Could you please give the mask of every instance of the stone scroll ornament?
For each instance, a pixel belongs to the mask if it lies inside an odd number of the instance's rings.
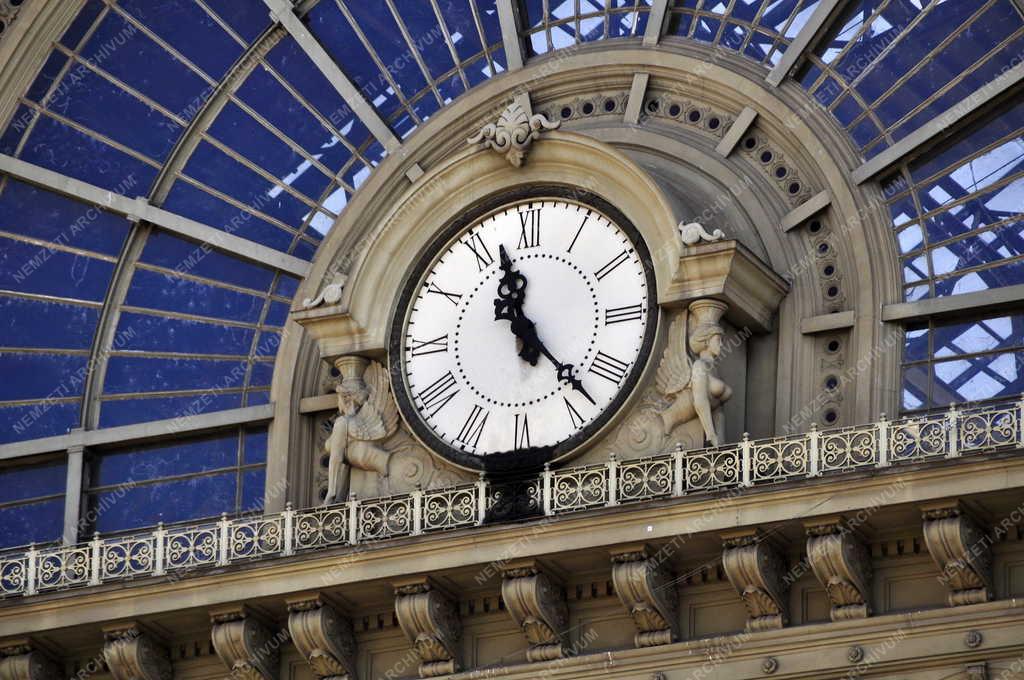
[[[318,295],[313,298],[305,298],[303,301],[303,308],[308,309],[319,306],[321,304],[334,305],[340,301],[343,290],[348,281],[348,276],[344,274],[339,274],[333,282],[324,287]]]
[[[332,606],[318,595],[293,599],[288,604],[289,615],[288,628],[294,645],[306,660],[316,678],[323,680],[356,680],[356,643],[351,622],[338,614]]]
[[[405,584],[395,587],[395,612],[400,626],[421,661],[418,674],[424,678],[451,674],[460,670],[459,651],[462,630],[456,603],[431,585],[427,579],[421,582]]]
[[[716,242],[725,238],[724,232],[718,228],[709,233],[701,223],[697,222],[679,222],[678,229],[682,243],[686,246],[694,246],[702,242]]]
[[[349,493],[351,467],[379,473],[386,485],[391,453],[378,444],[394,434],[398,427],[398,410],[391,393],[387,371],[380,363],[355,356],[344,356],[335,361],[336,368],[341,372],[342,380],[336,388],[339,412],[325,445],[329,454],[328,489],[324,501],[325,505],[345,500]]]
[[[490,123],[482,127],[478,132],[466,140],[468,144],[488,148],[503,155],[513,167],[521,167],[526,157],[530,144],[540,136],[541,132],[558,128],[561,121],[550,122],[543,114],[529,115],[519,102],[513,101],[501,114],[496,123]]]
[[[659,412],[664,435],[668,435],[678,426],[697,418],[701,423],[706,440],[714,447],[723,442],[724,428],[723,415],[720,407],[732,396],[732,389],[716,376],[715,362],[721,354],[724,331],[719,322],[729,306],[717,300],[705,299],[695,301],[673,321],[669,331],[668,345],[659,366],[656,378],[656,389],[671,402]]]
[[[103,656],[112,677],[116,680],[171,680],[173,676],[173,669],[167,648],[136,624],[132,623],[104,628],[105,644],[103,648]]]
[[[43,652],[29,639],[19,639],[3,642],[0,646],[0,680],[58,680],[64,676],[48,655]]]
[[[562,591],[545,572],[535,565],[530,564],[511,567],[504,570],[501,591],[503,600],[513,619],[523,632],[528,642],[527,659],[532,662],[545,661],[564,657],[566,653],[566,632],[568,628],[568,610]]]

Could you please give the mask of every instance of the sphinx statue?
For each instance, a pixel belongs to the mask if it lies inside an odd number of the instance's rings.
[[[709,299],[692,302],[688,309],[677,316],[670,327],[667,347],[656,376],[656,389],[671,402],[659,412],[663,433],[666,437],[678,426],[698,418],[703,430],[705,439],[712,447],[723,443],[724,433],[722,406],[732,395],[732,389],[716,376],[715,364],[722,351],[723,330],[720,321],[728,307],[725,303]]]
[[[387,371],[380,363],[355,356],[344,356],[334,363],[341,373],[342,379],[335,389],[338,400],[338,415],[334,422],[331,433],[324,446],[329,455],[327,495],[324,500],[325,505],[346,500],[349,495],[351,468],[376,472],[386,481],[388,475],[391,453],[379,444],[397,431],[399,418],[396,404],[392,398]]]

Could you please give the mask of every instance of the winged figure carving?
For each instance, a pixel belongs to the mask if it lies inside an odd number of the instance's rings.
[[[328,490],[324,505],[345,500],[348,496],[351,467],[375,472],[387,479],[390,452],[379,444],[396,432],[399,418],[397,408],[391,393],[387,370],[378,362],[348,355],[337,360],[335,364],[342,374],[342,379],[336,388],[339,412],[325,446],[329,453]]]
[[[667,437],[677,425],[699,418],[705,437],[712,446],[719,446],[723,437],[723,429],[721,405],[731,397],[733,390],[715,375],[715,362],[721,354],[723,331],[719,321],[728,307],[724,303],[713,300],[698,300],[690,305],[688,310],[679,314],[670,327],[667,347],[656,374],[656,390],[673,401],[660,412],[663,432]],[[691,351],[697,356],[691,357]]]

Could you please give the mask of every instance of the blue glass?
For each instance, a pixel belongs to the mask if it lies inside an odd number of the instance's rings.
[[[167,477],[230,468],[238,464],[239,437],[235,431],[227,435],[182,441],[164,445],[143,447],[118,452],[105,452],[94,457],[92,463],[91,487],[111,486],[117,484],[130,484]]]
[[[228,254],[215,250],[210,246],[187,241],[159,230],[150,233],[140,258],[142,262],[168,268],[180,272],[212,279],[248,288],[262,292],[268,291],[276,273],[268,268],[238,259]]]
[[[412,58],[410,47],[403,37],[391,13],[371,3],[346,1],[345,3],[354,21],[385,66],[400,89],[410,98],[428,86],[424,75]]]
[[[928,391],[931,384],[929,365],[925,364],[917,364],[904,367],[902,381],[903,389],[902,408],[906,411],[929,406],[928,400],[929,398]]]
[[[268,443],[268,432],[265,426],[260,428],[252,428],[245,430],[244,439],[244,449],[243,464],[265,463],[267,459]]]
[[[260,357],[274,357],[276,354],[281,343],[281,334],[272,332],[261,332],[255,351],[255,356]]]
[[[109,358],[104,385],[104,394],[135,393],[154,391],[181,391],[240,387],[240,375],[244,375],[246,361],[210,360],[194,358],[160,358],[125,356],[119,356]]]
[[[1021,347],[1024,343],[1024,316],[1018,314],[934,327],[933,336],[934,354],[936,358],[941,358],[994,351],[1003,351]]]
[[[294,297],[297,291],[300,282],[297,278],[284,274],[280,274],[274,287],[273,294],[290,299]]]
[[[289,304],[274,301],[270,303],[269,309],[266,317],[264,321],[265,325],[282,327],[286,321],[289,311]]]
[[[496,0],[473,0],[477,9],[481,24],[483,28],[485,42],[490,46],[496,45],[502,41],[499,14],[496,4]],[[441,12],[447,16],[447,12]]]
[[[749,57],[759,62],[763,61],[767,56],[773,45],[773,39],[766,34],[759,31],[753,32],[747,45],[744,49],[744,54]]]
[[[18,147],[25,133],[36,117],[36,112],[23,104],[19,104],[12,119],[6,130],[0,138],[0,152],[9,155],[15,155]]]
[[[47,58],[26,94],[26,98],[38,103],[42,103],[47,94],[54,85],[68,61],[68,57],[61,53],[55,51]],[[59,88],[54,94],[60,96],[64,91]],[[79,75],[80,69],[75,69],[75,74]],[[66,77],[64,83],[69,82]]]
[[[93,24],[105,6],[102,0],[86,0],[82,7],[69,27],[65,31],[60,40],[61,44],[72,50],[76,48],[88,30]]]
[[[914,327],[908,327],[905,332],[904,339],[904,345],[903,362],[909,362],[926,360],[930,358],[930,351],[929,346],[931,334],[927,327],[918,328]]]
[[[198,282],[138,269],[134,272],[126,300],[128,305],[251,323],[256,323],[262,310],[263,298]]]
[[[255,210],[279,220],[295,228],[299,228],[310,208],[278,185],[271,183],[255,171],[251,170],[208,142],[200,142],[190,157],[183,171],[190,177],[229,196]]]
[[[833,111],[833,114],[836,118],[844,127],[850,125],[857,116],[864,111],[851,95],[847,95],[840,99]]]
[[[54,495],[63,495],[66,488],[66,480],[67,468],[66,463],[61,460],[48,463],[33,465],[21,465],[9,467],[0,467],[0,503],[5,503]]]
[[[231,204],[183,180],[176,181],[162,207],[170,211],[227,232],[285,252],[292,243],[293,234],[257,216],[250,211]]]
[[[237,472],[226,473],[117,489],[89,495],[89,506],[95,517],[95,530],[102,533],[151,526],[161,522],[169,523],[217,516],[223,512],[234,512],[236,508]]]
[[[1008,219],[1024,211],[1024,177],[1019,177],[1008,185],[1004,185],[990,191],[977,194],[969,200],[961,204],[931,215],[925,221],[930,241],[937,241],[959,236],[992,224]],[[1018,245],[1005,254],[1009,255],[1020,249]]]
[[[239,510],[242,512],[261,512],[264,507],[264,498],[266,474],[265,468],[261,467],[256,469],[242,471],[242,491],[241,504]]]
[[[119,318],[118,331],[126,340],[120,350],[185,352],[189,353],[248,356],[255,332],[250,329],[231,326],[222,326],[204,322],[128,312],[123,312]]]
[[[686,37],[689,33],[693,17],[692,15],[673,12],[670,17],[667,34],[682,37]]]
[[[759,9],[765,4],[765,0],[736,0],[731,12],[731,17],[748,23],[752,22],[755,18]]]
[[[843,92],[842,88],[836,80],[830,77],[826,77],[819,87],[814,91],[813,95],[818,102],[823,106],[827,107]]]
[[[369,137],[369,131],[362,122],[353,112],[322,73],[309,59],[292,37],[286,36],[267,54],[266,61],[311,105],[355,148],[359,148]],[[283,98],[275,95],[280,86],[254,73],[252,77],[259,79],[251,91],[246,88],[243,98],[259,110],[268,112],[270,121],[284,126],[283,130],[293,133],[292,127],[300,123],[303,129],[309,129],[308,138],[304,135],[297,139],[292,133],[288,135],[308,149],[325,148],[332,143],[329,136],[327,140],[306,119],[307,113],[293,109],[290,93]],[[273,112],[278,107],[295,112],[295,117],[286,111],[281,119],[276,118]],[[333,168],[332,160],[322,160],[325,164]],[[263,87],[269,84],[271,89],[268,93]]]
[[[0,195],[0,230],[22,234],[35,238],[71,246],[112,256],[118,256],[130,229],[130,223],[124,218],[32,185],[8,178]]]
[[[269,390],[247,390],[247,406],[270,404],[270,397]]]
[[[444,9],[442,13],[446,28],[452,39],[456,54],[462,62],[469,61],[483,50],[480,34],[475,23],[472,8],[470,4],[471,0],[451,0]]]
[[[260,2],[240,2],[236,0],[206,0],[206,5],[213,11],[248,43],[252,43],[273,24],[265,5]]]
[[[113,12],[109,11],[83,49],[82,56],[97,63],[117,78],[184,118],[191,119],[198,112],[200,105],[213,93],[210,85],[197,74],[124,19]]]
[[[0,407],[0,444],[57,435],[66,434],[71,428],[78,427],[80,420],[80,400],[69,403],[54,403],[50,402],[16,406]]]
[[[274,363],[262,362],[255,362],[252,366],[252,371],[248,386],[270,386],[272,380],[274,369]]]
[[[82,72],[74,70],[62,80],[57,92],[47,102],[48,109],[158,161],[165,161],[183,132],[183,128],[161,113],[96,73],[86,69]]]
[[[436,80],[456,67],[445,40],[444,33],[439,25],[430,3],[410,3],[396,3],[395,7],[410,36],[413,46],[418,52],[426,66],[430,77]],[[385,10],[378,10],[382,15]]]
[[[957,359],[934,363],[933,370],[937,389],[933,390],[933,406],[945,406],[954,401],[975,401],[1016,397],[1024,390],[1024,352],[1009,352],[1000,354],[986,355],[969,359]]]
[[[57,499],[35,503],[0,508],[0,548],[6,548],[26,545],[30,543],[45,543],[59,539],[63,531],[64,499]]]
[[[147,194],[157,174],[157,169],[96,139],[45,115],[41,114],[20,155],[21,159],[117,193],[132,197]]]
[[[0,297],[0,344],[9,347],[24,347],[85,350],[90,347],[100,312],[95,308],[62,303],[11,297]]]
[[[291,254],[305,260],[312,260],[317,247],[305,240],[298,240],[292,249]]]
[[[102,404],[100,414],[100,427],[111,427],[213,412],[237,408],[241,407],[241,395],[237,393],[223,394],[214,394],[205,392],[193,396],[171,397],[155,397],[105,400]]]
[[[120,0],[119,5],[126,11],[215,80],[220,80],[242,53],[243,47],[233,40],[216,21],[193,0],[163,0],[156,6],[149,0]],[[236,3],[243,6],[248,3]]]
[[[952,275],[935,283],[935,297],[976,292],[1012,285],[1024,283],[1024,262],[1016,261],[993,266],[983,270]]]
[[[881,134],[881,132],[870,116],[866,116],[850,130],[850,133],[856,143],[862,147],[866,146]]]
[[[11,291],[49,295],[99,302],[103,300],[114,268],[113,263],[98,260],[86,256],[51,250],[37,245],[0,237],[0,288]]]
[[[84,386],[82,380],[75,377],[85,368],[87,357],[79,355],[70,355],[53,353],[41,354],[34,354],[11,352],[1,352],[0,357],[0,375],[4,375],[4,380],[0,381],[0,401],[6,401],[72,397],[81,395]]]
[[[720,44],[730,49],[736,50],[740,49],[747,35],[747,29],[736,24],[728,23],[721,40]]]

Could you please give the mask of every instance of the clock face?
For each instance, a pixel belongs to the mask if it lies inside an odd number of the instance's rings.
[[[406,286],[392,330],[391,355],[395,393],[406,421],[425,444],[458,465],[491,471],[510,471],[535,467],[573,451],[604,426],[625,401],[645,366],[657,323],[654,279],[648,251],[633,227],[611,206],[586,192],[536,188],[520,198],[462,220],[425,255]]]

